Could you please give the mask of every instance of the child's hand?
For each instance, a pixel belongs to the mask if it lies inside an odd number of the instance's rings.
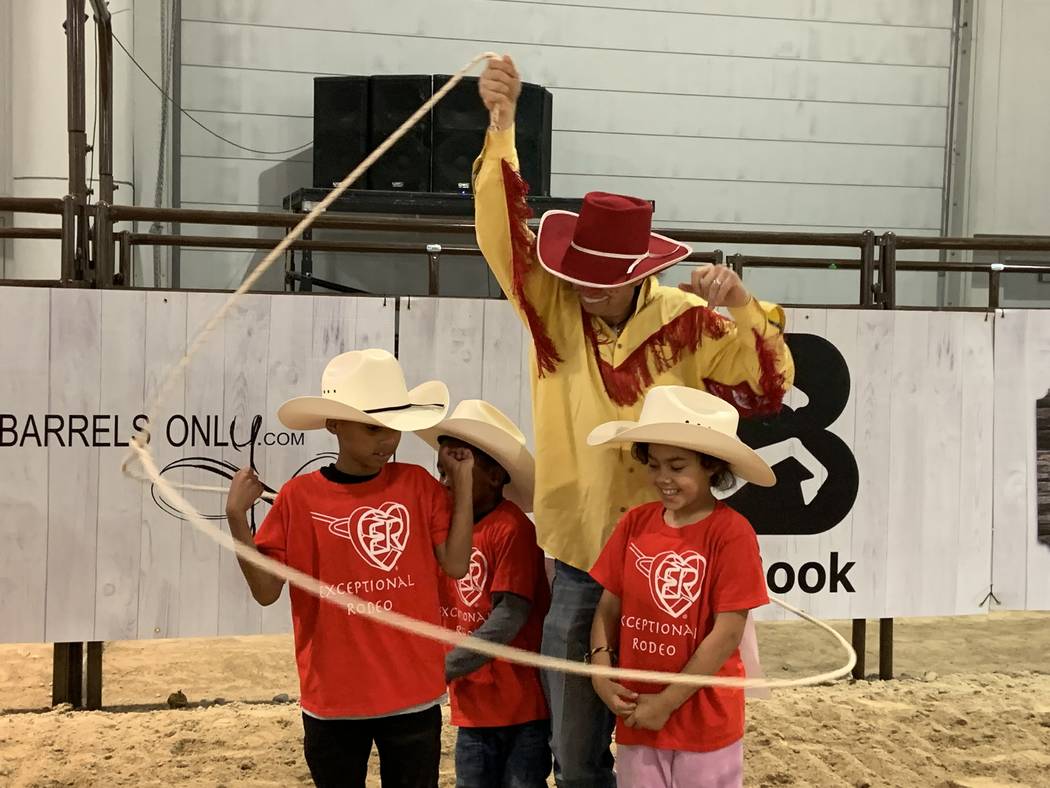
[[[264,488],[254,471],[249,466],[241,469],[233,476],[227,498],[226,511],[228,517],[244,515],[253,505],[262,493]]]
[[[628,727],[659,731],[664,727],[675,708],[662,694],[642,694],[637,696],[636,710],[624,721]]]
[[[459,489],[472,490],[473,484],[473,474],[474,460],[473,453],[466,447],[457,447],[441,446],[439,453],[439,463],[451,486],[454,491]]]
[[[593,677],[592,682],[595,691],[610,710],[618,716],[626,717],[636,711],[635,700],[639,697],[638,693],[632,691],[610,679],[598,677]]]

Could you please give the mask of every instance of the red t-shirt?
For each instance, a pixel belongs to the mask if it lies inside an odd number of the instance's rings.
[[[756,608],[769,602],[756,534],[745,518],[720,502],[710,516],[679,529],[665,524],[663,506],[657,502],[636,507],[623,517],[591,572],[597,582],[621,599],[619,662],[621,667],[680,672],[713,627],[716,613]],[[713,751],[738,741],[744,733],[744,691],[739,689],[703,687],[672,714],[663,729],[655,731],[628,728],[621,717],[617,719],[616,742],[627,745],[647,745],[655,748],[704,752]],[[742,677],[745,673],[738,649],[716,675]],[[657,693],[666,686],[623,681],[624,685],[640,693]]]
[[[533,524],[515,504],[505,501],[474,526],[472,555],[467,575],[458,581],[443,575],[441,593],[442,616],[445,627],[462,632],[472,632],[484,622],[492,611],[492,594],[507,592],[529,599],[532,604],[527,621],[510,645],[535,652],[539,652],[544,618],[549,608],[550,596],[542,551],[538,548]],[[452,681],[449,687],[452,724],[465,727],[491,727],[513,725],[549,717],[537,670],[497,659],[491,661],[472,673]]]
[[[352,485],[328,481],[319,471],[291,479],[282,488],[254,539],[262,553],[321,580],[327,590],[351,593],[375,608],[390,610],[434,624],[440,623],[435,545],[446,541],[452,511],[447,490],[423,468],[390,462],[374,479]],[[371,621],[340,604],[332,604],[292,586],[290,596],[302,709],[318,717],[370,717],[392,713],[440,698],[445,693],[442,644]]]

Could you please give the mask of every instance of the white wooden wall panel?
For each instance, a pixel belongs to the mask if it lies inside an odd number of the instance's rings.
[[[992,322],[982,315],[841,310],[790,310],[790,331],[823,336],[840,350],[851,370],[851,392],[844,411],[830,429],[853,447],[861,475],[855,508],[840,525],[816,537],[762,537],[765,565],[784,560],[796,569],[806,561],[856,563],[849,576],[856,593],[808,594],[796,587],[785,597],[825,618],[977,613],[990,587],[1006,607],[1050,607],[1050,550],[1035,541],[1034,403],[1050,386],[1050,315],[1012,311],[997,320],[993,379]],[[158,637],[288,631],[287,597],[266,610],[252,602],[235,564],[154,503],[148,489],[122,478],[116,468],[122,448],[0,448],[5,478],[0,497],[18,517],[15,530],[5,518],[5,544],[16,544],[1,560],[0,632],[4,640]],[[196,456],[246,463],[247,448],[170,445],[170,417],[215,415],[223,438],[234,415],[243,440],[253,414],[263,414],[265,434],[283,433],[274,413],[284,399],[317,389],[326,360],[346,349],[396,344],[410,385],[435,377],[449,382],[453,400],[482,396],[500,406],[532,437],[527,340],[508,302],[454,299],[395,300],[256,295],[247,299],[204,349],[151,426],[159,463]],[[122,438],[168,368],[222,298],[215,294],[0,290],[0,314],[21,342],[0,341],[5,368],[18,370],[21,386],[4,391],[11,410],[47,408],[57,413],[120,414]],[[337,447],[330,433],[307,432],[301,446],[256,446],[256,460],[264,479],[276,487],[311,458],[315,468]],[[433,451],[406,435],[398,459],[433,466]],[[222,483],[216,475],[191,469],[170,473],[174,480]],[[798,441],[762,450],[771,458],[805,455]],[[200,508],[220,515],[221,495],[191,493]],[[818,467],[803,491],[811,497],[828,476]],[[801,407],[805,393],[792,391],[787,403]]]
[[[235,434],[239,442],[246,442],[250,435],[251,420],[255,415],[264,413],[266,405],[267,350],[269,343],[270,296],[248,294],[239,301],[223,325],[226,357],[229,361],[224,368],[224,423],[235,418],[239,424]],[[219,634],[258,633],[261,623],[261,608],[253,599],[242,575],[235,556],[227,551],[221,551],[219,587]],[[230,446],[222,450],[223,459],[237,466],[247,465],[250,447],[240,449]],[[254,452],[259,469],[266,468],[267,446],[257,444]]]
[[[994,335],[981,320],[964,320],[961,329],[961,367],[965,374],[960,393],[960,482],[956,592],[956,613],[966,613],[985,601],[986,590],[980,586],[980,579],[989,577],[989,585],[997,573],[987,557],[993,555],[992,533],[988,527],[994,516],[993,506],[995,486],[995,353]]]
[[[521,361],[523,349],[527,350],[531,343],[527,336],[522,330],[518,315],[508,300],[485,300],[484,311],[481,397],[501,410],[521,428],[523,411],[531,413],[531,393],[528,387],[529,375],[521,375]],[[531,429],[526,436],[531,440]]]
[[[95,588],[96,550],[99,502],[98,497],[98,451],[84,444],[84,436],[67,435],[68,446],[62,450],[48,450],[48,584],[45,616],[47,640],[73,640],[76,632],[94,629],[94,602],[90,590]],[[101,357],[100,346],[101,290],[57,289],[52,292],[51,327],[51,384],[48,402],[49,412],[77,415],[85,421],[99,409],[100,400]]]
[[[320,388],[320,380],[310,378],[312,348],[304,342],[312,333],[316,297],[271,299],[266,378],[266,403],[262,411],[264,430],[279,429],[275,412],[286,400]],[[269,453],[267,459],[267,482],[276,489],[279,481],[291,478],[308,458],[305,452],[285,448]],[[260,628],[263,633],[284,632],[288,630],[290,615],[288,588],[286,584],[278,601],[262,610]],[[268,507],[261,504],[257,506],[257,520],[260,525]]]
[[[169,520],[171,528],[181,528],[181,557],[179,569],[179,632],[186,636],[213,636],[218,634],[220,596],[219,573],[222,549],[205,535],[188,526]],[[186,372],[183,383],[186,413],[207,417],[219,415],[227,359],[223,331],[219,328],[211,334]],[[226,295],[201,293],[189,298],[187,304],[186,343],[192,342],[206,322],[223,305]],[[225,501],[221,494],[186,490],[187,499],[207,517],[218,515],[224,511]],[[186,483],[220,487],[226,481],[216,474],[201,470],[188,468],[183,471],[183,479]],[[190,446],[186,453],[191,457],[212,455],[215,450],[202,446]],[[215,424],[216,438],[227,439],[223,435],[227,417]]]
[[[485,313],[485,301],[476,299],[405,298],[401,300],[399,327],[399,355],[410,388],[429,380],[441,380],[449,386],[452,405],[464,399],[473,399],[482,397]],[[397,455],[399,461],[416,463],[433,471],[436,467],[436,453],[416,436],[404,436]]]
[[[135,485],[124,476],[119,467],[129,451],[127,447],[112,445],[118,441],[127,443],[133,433],[133,419],[140,411],[143,401],[143,373],[145,348],[143,336],[146,314],[146,294],[103,290],[101,297],[101,365],[99,414],[115,414],[119,420],[111,424],[110,446],[98,449],[98,519],[94,629],[94,640],[119,640],[136,638],[137,634],[141,521],[143,512],[143,499]]]
[[[693,3],[434,1],[395,0],[383,4],[321,0],[292,10],[280,0],[189,0],[183,4],[182,97],[184,105],[221,134],[252,148],[280,151],[309,141],[312,135],[312,78],[323,73],[446,73],[483,49],[512,52],[528,80],[546,85],[554,95],[552,192],[563,197],[603,188],[656,198],[658,224],[823,230],[850,227],[925,233],[940,228],[952,2],[810,3],[697,5]],[[311,147],[289,154],[261,154],[230,146],[183,120],[181,169],[183,204],[278,205],[283,194],[311,181]],[[184,253],[183,282],[215,287],[240,276],[222,278],[215,267],[244,268],[250,256]],[[855,290],[818,277],[791,291],[802,302],[850,302]],[[936,287],[923,285],[915,303],[934,303]],[[833,250],[794,250],[793,254],[829,256]]]
[[[182,540],[186,528],[155,504],[149,486],[142,485],[141,555],[139,563],[138,638],[178,636],[180,629],[180,604]],[[145,353],[145,405],[154,400],[169,370],[185,353],[189,294],[182,292],[156,292],[146,294]],[[166,426],[172,415],[186,413],[184,386],[176,386],[160,406],[154,421],[149,426],[158,469],[184,456],[184,450],[169,445]],[[184,472],[177,470],[169,474],[173,482],[185,482]]]
[[[859,353],[859,320],[863,313],[850,310],[827,310],[825,314],[824,337],[838,349],[850,369],[854,370],[863,363]],[[851,554],[854,534],[855,508],[840,525],[817,537],[817,559],[826,562],[834,551],[846,560],[855,560]],[[858,395],[856,381],[851,373],[849,396],[842,413],[828,429],[857,451],[857,445],[855,440],[857,403]],[[819,595],[816,600],[820,604],[813,606],[820,616],[833,619],[849,618],[852,614],[854,595],[839,592]],[[825,470],[821,483],[828,477]]]
[[[27,447],[15,448],[16,444],[0,448],[0,501],[4,514],[0,519],[0,543],[6,547],[0,551],[0,635],[5,642],[41,641],[45,639],[46,566],[48,554],[48,451],[32,442]],[[50,385],[50,335],[51,291],[44,288],[5,288],[0,288],[0,354],[5,372],[0,378],[0,403],[14,403],[23,398],[38,413],[42,404],[48,402]],[[16,440],[20,425],[11,425],[17,435],[5,434],[4,444]],[[14,409],[5,405],[5,412]]]
[[[996,596],[1006,609],[1050,609],[1050,547],[1037,541],[1037,507],[1035,421],[1035,401],[1045,396],[1050,388],[1050,312],[1017,310],[1005,312],[996,322],[995,359],[994,575]]]
[[[858,496],[853,512],[854,527],[851,544],[851,560],[856,561],[853,584],[858,596],[851,606],[851,616],[869,617],[884,609],[887,601],[887,587],[883,580],[888,564],[886,533],[889,517],[889,508],[886,498],[890,486],[891,450],[891,398],[886,395],[893,368],[892,350],[895,343],[895,313],[879,311],[859,312],[857,353],[860,364],[851,367],[851,386],[856,392],[855,423],[853,446],[860,473]]]

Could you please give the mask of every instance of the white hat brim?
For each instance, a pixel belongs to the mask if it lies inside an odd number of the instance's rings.
[[[445,384],[438,381],[429,381],[407,392],[407,404],[399,402],[391,403],[391,409],[367,412],[334,399],[318,396],[304,396],[291,399],[282,404],[277,412],[278,418],[284,426],[292,430],[303,431],[323,429],[329,419],[378,425],[402,432],[414,432],[432,427],[446,417],[450,394]]]
[[[431,428],[418,431],[417,435],[435,450],[439,449],[439,437],[455,438],[476,447],[490,456],[504,468],[510,477],[510,482],[504,487],[504,497],[517,505],[526,513],[532,512],[535,481],[535,463],[532,455],[525,446],[499,427],[472,419],[450,418]]]
[[[662,444],[692,450],[725,460],[738,478],[762,487],[773,487],[776,483],[776,476],[768,464],[753,450],[737,438],[704,426],[678,423],[662,423],[642,424],[632,421],[615,421],[599,425],[589,435],[587,441],[590,446],[630,443]]]

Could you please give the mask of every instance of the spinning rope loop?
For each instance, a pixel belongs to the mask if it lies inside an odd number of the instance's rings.
[[[359,597],[326,586],[319,579],[265,556],[209,522],[177,489],[225,493],[229,488],[190,484],[174,484],[159,473],[147,435],[143,430],[130,440],[131,450],[120,466],[124,474],[139,481],[151,482],[167,502],[180,511],[194,528],[243,560],[325,601],[343,606],[353,606],[358,615],[412,634],[530,667],[584,676],[672,685],[748,688],[789,688],[820,684],[846,676],[856,664],[856,654],[848,642],[830,626],[786,602],[773,598],[772,602],[829,633],[848,655],[847,662],[838,669],[807,677],[792,679],[737,678],[611,667],[556,658],[484,640],[394,612],[375,608]],[[296,225],[259,264],[199,331],[184,355],[167,373],[147,411],[148,423],[154,423],[157,412],[208,337],[225,319],[236,303],[303,232],[381,156],[391,147],[480,62],[499,55],[488,52],[477,55],[463,67],[349,174]],[[142,470],[134,467],[136,459]]]

